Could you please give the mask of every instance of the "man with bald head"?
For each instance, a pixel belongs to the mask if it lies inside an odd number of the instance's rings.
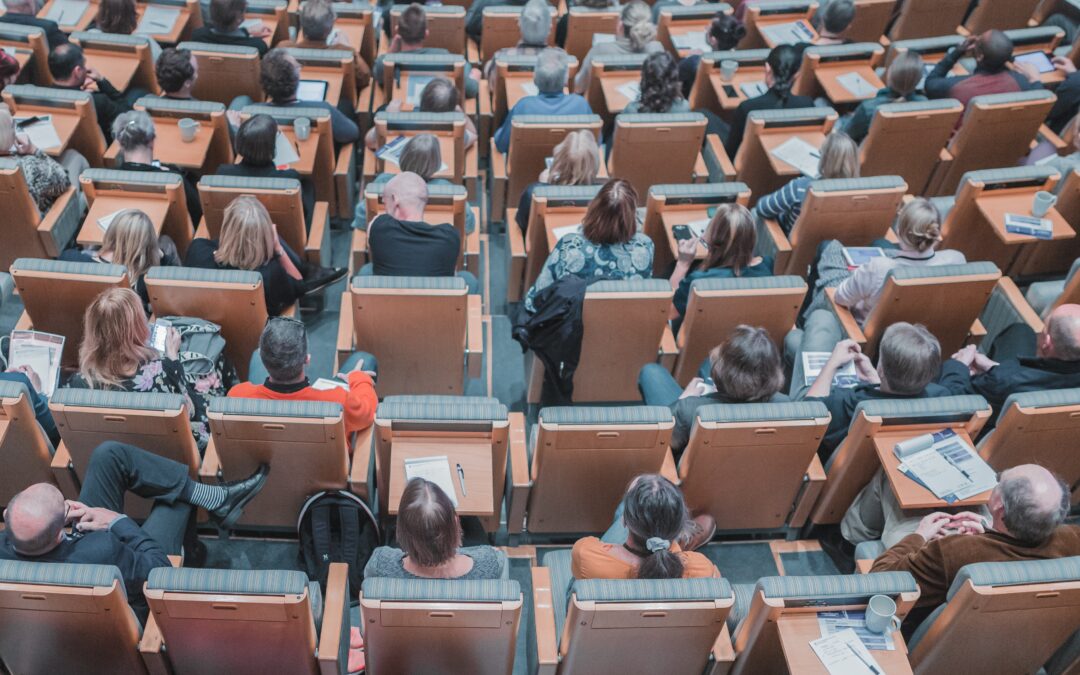
[[[972,98],[979,95],[1009,93],[1042,88],[1038,70],[1012,66],[1013,48],[1012,40],[1000,30],[989,30],[977,36],[970,36],[949,51],[927,76],[925,82],[925,92],[929,99],[953,98],[958,100],[966,107]],[[949,75],[959,60],[969,53],[973,55],[976,63],[975,71],[970,75],[955,76]]]
[[[1070,508],[1069,488],[1042,466],[1027,464],[1008,469],[1002,473],[988,504],[990,521],[970,512],[951,514],[936,512],[924,516],[916,529],[874,561],[871,572],[909,571],[915,578],[922,592],[916,606],[930,610],[945,601],[947,592],[960,569],[971,563],[1050,559],[1080,555],[1080,527],[1062,524]]]
[[[1036,334],[1032,328],[1023,322],[1012,324],[995,338],[987,354],[980,353],[972,344],[959,351],[943,364],[939,383],[954,394],[978,394],[987,399],[993,409],[992,425],[1009,395],[1025,392],[1080,387],[1080,305],[1064,304],[1053,310],[1046,319],[1042,330]]]

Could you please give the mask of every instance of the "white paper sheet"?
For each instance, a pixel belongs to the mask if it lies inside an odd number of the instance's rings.
[[[262,20],[258,18],[249,18],[242,21],[239,27],[245,29],[250,32],[263,26],[264,25]]]
[[[108,230],[114,220],[122,213],[128,209],[121,209],[96,219],[97,223],[102,230],[104,232]]]
[[[633,81],[625,83],[617,88],[618,92],[632,102],[638,100],[640,93],[640,82]]]
[[[823,638],[847,629],[853,630],[867,649],[887,651],[892,651],[896,649],[892,633],[879,633],[873,632],[866,628],[865,621],[866,610],[843,610],[837,611],[819,612],[817,616]]]
[[[447,456],[434,456],[430,457],[405,459],[405,470],[407,481],[416,478],[422,478],[438,485],[447,495],[455,506],[459,506],[449,460]]]
[[[89,6],[89,2],[85,0],[55,0],[45,18],[53,21],[62,26],[72,26],[76,25]]]
[[[311,386],[313,389],[322,391],[335,389],[336,388],[348,391],[348,386],[346,383],[325,378],[318,378]]]
[[[295,146],[282,132],[278,131],[276,138],[274,162],[275,166],[286,166],[298,161],[300,157]]]
[[[803,351],[802,358],[805,385],[810,386],[815,382],[832,352],[823,352]],[[850,362],[843,367],[837,370],[832,383],[832,387],[850,388],[858,385],[859,381],[855,367],[854,362]]]
[[[37,149],[45,150],[62,146],[62,142],[53,124],[51,115],[39,115],[39,121],[25,126],[18,126],[19,122],[30,118],[28,117],[15,117],[16,129],[16,134],[25,134]]]
[[[813,41],[814,34],[804,20],[792,22],[770,25],[758,28],[764,37],[775,46],[782,44],[795,44]]]
[[[815,179],[819,176],[818,167],[820,156],[818,149],[798,137],[793,137],[772,150],[772,154],[779,159],[791,165],[805,175]]]
[[[850,72],[837,76],[836,81],[854,96],[860,98],[871,98],[876,95],[877,89],[858,72]]]
[[[577,233],[581,233],[581,224],[573,224],[555,228],[552,231],[557,241],[562,238],[570,234]]]
[[[862,643],[854,631],[847,629],[826,637],[820,638],[809,643],[811,647],[831,675],[880,675],[884,672],[881,667]]]
[[[147,5],[146,9],[134,32],[135,34],[148,35],[168,34],[172,31],[180,15],[180,8],[166,7],[154,5]]]
[[[997,481],[996,473],[975,451],[971,446],[950,428],[939,432],[917,436],[897,444],[893,453],[902,460],[899,469],[929,489],[939,498],[949,502],[965,499],[993,488]]]
[[[681,50],[691,50],[698,49],[704,51],[709,51],[710,47],[703,31],[696,31],[677,35],[671,35],[672,42],[676,49]]]
[[[521,82],[521,88],[527,95],[532,96],[538,95],[539,93],[538,87],[532,82]]]
[[[768,91],[768,85],[763,81],[753,81],[751,82],[746,82],[740,85],[740,88],[744,95],[749,98],[753,98],[762,95]]]
[[[707,218],[686,223],[694,235],[699,238],[704,238],[707,229],[711,219]]]
[[[38,376],[41,381],[41,393],[50,398],[58,383],[62,352],[65,340],[64,336],[36,331],[26,330],[16,330],[11,333],[8,366],[13,369],[22,366],[29,366]]]
[[[421,93],[428,83],[435,79],[436,76],[411,75],[408,78],[408,82],[406,96],[406,100],[410,105],[415,106],[419,104]]]

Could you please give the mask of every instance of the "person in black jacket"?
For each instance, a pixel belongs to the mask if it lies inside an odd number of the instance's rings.
[[[47,48],[52,49],[60,45],[68,43],[68,35],[61,30],[56,22],[48,19],[37,18],[38,4],[33,0],[4,0],[5,14],[0,17],[1,22],[41,28],[45,31]]]
[[[274,159],[278,129],[276,121],[270,115],[261,114],[253,116],[242,123],[237,132],[235,142],[236,153],[242,157],[238,164],[223,164],[218,167],[217,175],[238,176],[257,178],[290,178],[300,181],[306,226],[310,232],[312,214],[315,201],[314,188],[312,182],[291,168],[277,169],[274,163]]]
[[[131,98],[118,90],[95,69],[87,67],[83,50],[77,45],[65,43],[53,49],[48,56],[48,67],[54,82],[53,88],[91,91],[98,123],[101,128],[107,143],[111,143],[113,123],[119,115],[132,109]],[[139,95],[144,92],[132,92]]]
[[[52,483],[35,483],[13,497],[4,512],[6,530],[0,533],[0,560],[113,565],[118,568],[125,583],[129,603],[143,623],[149,614],[142,588],[152,568],[171,566],[167,554],[179,554],[186,544],[189,548],[195,544],[192,505],[206,509],[212,520],[228,530],[239,518],[244,508],[263,486],[270,467],[264,463],[250,478],[227,485],[203,484],[190,479],[188,466],[135,447],[111,441],[98,446],[91,455],[78,501],[66,500]],[[154,500],[154,508],[141,527],[122,513],[126,491]],[[71,534],[63,531],[71,524]]]
[[[800,67],[802,59],[802,48],[790,45],[779,45],[772,50],[767,58],[765,66],[765,82],[769,89],[764,94],[740,103],[732,118],[730,131],[724,145],[728,155],[733,161],[743,139],[747,119],[751,111],[763,110],[809,108],[815,105],[811,97],[791,95],[791,90]]]
[[[972,344],[956,353],[942,365],[939,383],[955,395],[976,394],[983,396],[993,408],[993,416],[987,426],[992,426],[1006,399],[1013,394],[1025,392],[1080,387],[1080,304],[1062,304],[1048,316],[1043,330],[1037,334],[1024,322],[1012,324],[994,339],[987,354],[980,353]]]
[[[263,24],[252,30],[241,27],[247,7],[247,0],[211,0],[209,8],[209,23],[192,31],[191,41],[231,46],[243,46],[256,48],[261,58],[269,49],[265,39],[271,35],[269,27]]]
[[[1055,133],[1061,135],[1065,130],[1067,125],[1080,111],[1080,74],[1072,61],[1063,56],[1058,56],[1053,59],[1053,63],[1056,69],[1065,75],[1065,80],[1058,85],[1054,92],[1057,98],[1047,118],[1047,126]]]

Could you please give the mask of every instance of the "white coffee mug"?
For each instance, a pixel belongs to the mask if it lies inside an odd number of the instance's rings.
[[[183,118],[178,121],[178,126],[181,136],[181,140],[184,142],[193,142],[200,126],[199,122],[190,118]]]
[[[300,141],[303,141],[309,138],[311,130],[311,123],[309,119],[305,118],[297,118],[293,120],[293,127],[296,138]]]
[[[732,60],[723,60],[721,63],[721,77],[723,81],[730,82],[737,72],[739,65],[738,61]]]
[[[1046,215],[1049,211],[1056,203],[1058,198],[1050,192],[1044,191],[1037,191],[1034,196],[1032,208],[1032,215],[1040,218]]]
[[[872,632],[882,634],[890,633],[900,628],[900,619],[895,616],[896,610],[896,603],[889,597],[885,595],[874,595],[869,600],[865,614],[865,627]]]

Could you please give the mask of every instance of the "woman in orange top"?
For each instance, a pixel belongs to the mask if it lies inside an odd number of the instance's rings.
[[[630,484],[621,506],[623,523],[628,531],[628,535],[623,543],[607,543],[595,537],[588,537],[575,542],[572,553],[572,572],[575,579],[661,579],[707,577],[719,577],[720,573],[710,560],[700,553],[683,550],[678,540],[684,535],[689,519],[689,514],[681,492],[668,480],[657,474],[646,474],[638,477]],[[712,523],[702,541],[708,541],[716,526]]]

